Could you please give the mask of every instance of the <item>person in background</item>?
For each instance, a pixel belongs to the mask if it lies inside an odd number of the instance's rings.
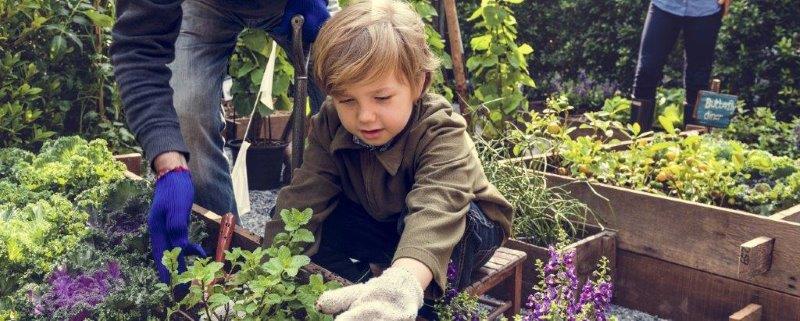
[[[203,248],[188,241],[188,225],[191,206],[194,202],[216,213],[236,212],[229,166],[223,151],[224,142],[221,133],[224,123],[220,106],[221,85],[239,33],[245,28],[260,28],[266,30],[283,48],[290,50],[291,18],[298,14],[304,15],[303,39],[309,43],[315,40],[320,27],[330,17],[329,10],[338,10],[337,0],[237,0],[117,0],[117,19],[112,34],[111,58],[128,124],[157,175],[151,211],[148,220],[152,249],[160,280],[167,283],[170,274],[160,262],[164,250],[181,247],[181,267],[186,255],[205,255]],[[319,89],[311,82],[310,95],[313,111],[318,110],[324,98]]]
[[[641,39],[633,89],[633,98],[644,100],[649,108],[654,108],[656,91],[663,77],[663,69],[668,55],[673,48],[679,35],[683,37],[685,52],[684,83],[686,100],[684,104],[684,125],[693,122],[692,110],[696,100],[698,91],[707,89],[714,59],[714,50],[722,18],[729,8],[730,0],[653,0],[650,4]]]
[[[438,295],[446,289],[448,266],[455,270],[452,288],[461,289],[470,284],[472,273],[488,261],[494,252],[511,233],[512,207],[487,179],[463,118],[444,97],[427,91],[439,62],[427,44],[423,20],[407,2],[391,0],[376,0],[352,3],[334,16],[323,27],[312,51],[314,65],[313,76],[329,97],[318,114],[313,117],[303,164],[294,171],[291,183],[280,190],[273,213],[292,208],[314,210],[309,227],[316,235],[316,241],[307,251],[312,261],[358,284],[326,292],[317,300],[317,308],[327,314],[340,313],[335,320],[414,320],[423,304],[423,293],[426,288]],[[267,247],[284,227],[278,214],[267,222],[264,235]]]

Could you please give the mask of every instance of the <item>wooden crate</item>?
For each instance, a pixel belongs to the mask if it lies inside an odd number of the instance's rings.
[[[599,261],[603,256],[609,259],[609,264],[613,273],[616,262],[616,232],[609,230],[603,230],[595,226],[587,226],[588,236],[573,243],[564,248],[563,251],[575,251],[576,255],[575,260],[576,272],[581,282],[584,282],[592,273],[596,268]],[[547,248],[531,244],[514,239],[508,239],[504,246],[525,252],[528,257],[523,265],[523,275],[522,296],[525,301],[533,292],[532,288],[539,282],[539,273],[536,268],[535,263],[537,259],[547,262],[549,255]]]

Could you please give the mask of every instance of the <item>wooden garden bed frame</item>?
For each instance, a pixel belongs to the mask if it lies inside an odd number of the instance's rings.
[[[790,321],[800,320],[800,234],[800,205],[766,216],[598,183],[591,183],[564,176],[542,172],[548,186],[558,187],[589,206],[606,227],[617,231],[615,303],[676,320],[722,320],[730,317],[747,305],[753,303],[760,305],[761,320]]]

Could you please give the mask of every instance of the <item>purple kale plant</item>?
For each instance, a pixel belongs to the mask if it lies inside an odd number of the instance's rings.
[[[122,286],[124,282],[118,262],[110,261],[104,267],[91,272],[71,273],[64,267],[60,267],[53,271],[48,279],[50,286],[49,291],[38,297],[32,292],[28,296],[34,307],[34,315],[41,316],[69,316],[70,321],[84,320],[90,316],[90,311],[118,288]]]
[[[600,321],[612,320],[616,318],[608,316],[613,289],[608,268],[608,262],[605,257],[601,260],[597,271],[593,272],[594,280],[588,280],[582,287],[575,271],[575,251],[560,253],[553,246],[549,246],[549,259],[547,264],[537,260],[537,267],[540,273],[541,282],[533,288],[537,292],[530,295],[526,304],[527,310],[522,319],[526,321],[556,320],[577,321]]]

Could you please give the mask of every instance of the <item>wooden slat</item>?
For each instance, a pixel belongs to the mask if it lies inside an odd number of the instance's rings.
[[[749,305],[733,314],[729,317],[729,321],[761,321],[762,309],[761,305],[755,304],[749,304]]]
[[[787,220],[791,221],[800,222],[800,204],[794,206],[776,213],[769,217],[778,220]]]
[[[114,159],[123,163],[126,167],[129,172],[139,175],[142,173],[141,169],[142,159],[142,155],[139,153],[128,153],[130,154],[114,155]]]
[[[739,246],[743,243],[759,236],[765,236],[775,239],[771,269],[767,273],[742,279],[746,282],[790,294],[798,295],[798,281],[800,272],[800,223],[781,221],[749,213],[606,185],[592,183],[593,191],[583,183],[574,184],[577,180],[547,173],[548,186],[562,186],[576,198],[588,204],[604,222],[605,226],[617,230],[618,246],[622,249],[654,257],[696,269],[732,278],[738,278]],[[594,191],[610,201],[601,200]]]
[[[617,271],[614,283],[614,303],[672,320],[703,321],[712,321],[727,320],[730,315],[750,303],[763,305],[763,321],[800,321],[800,297],[779,292],[732,279],[700,271],[658,259],[620,249],[617,258]]]
[[[744,243],[740,247],[739,270],[739,277],[753,277],[753,276],[765,273],[769,270],[771,266],[773,246],[774,246],[774,239],[762,236]]]

